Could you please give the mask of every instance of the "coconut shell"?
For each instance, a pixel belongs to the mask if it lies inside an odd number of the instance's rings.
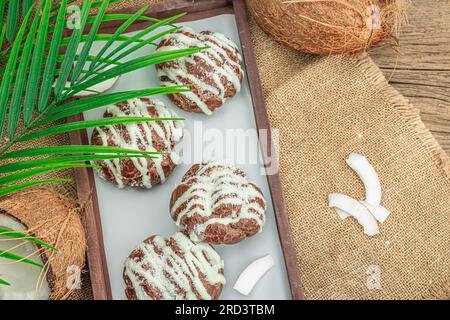
[[[41,254],[43,261],[48,267],[46,276],[51,292],[49,299],[53,300],[68,299],[73,289],[67,285],[74,282],[70,280],[75,275],[70,271],[76,268],[82,272],[85,260],[86,239],[79,208],[74,203],[64,196],[56,192],[43,188],[32,188],[0,198],[0,213],[9,215],[15,218],[28,229],[28,233],[57,248],[59,252],[45,248],[41,248]]]
[[[374,45],[379,43],[388,37],[395,38],[400,23],[404,20],[405,0],[332,0],[328,1],[314,0],[246,0],[249,11],[261,28],[275,40],[291,48],[304,52],[322,55],[349,54],[363,51]]]

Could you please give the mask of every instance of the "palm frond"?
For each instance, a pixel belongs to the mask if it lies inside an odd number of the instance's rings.
[[[2,197],[11,193],[19,191],[23,189],[39,185],[51,183],[69,183],[73,181],[69,179],[65,179],[55,178],[56,179],[51,179],[35,180],[31,181],[4,187],[0,189],[0,197]]]
[[[70,132],[79,130],[84,129],[117,124],[137,123],[142,122],[152,121],[173,120],[184,120],[184,118],[156,118],[134,117],[111,117],[97,120],[77,121],[59,125],[56,125],[36,131],[29,133],[18,139],[19,142],[23,142],[51,135]]]
[[[70,102],[59,106],[49,110],[46,118],[36,123],[32,128],[36,128],[74,115],[101,107],[107,104],[111,104],[139,97],[184,92],[189,91],[185,86],[175,86],[173,87],[166,87],[154,88],[124,92],[113,93],[99,96],[95,96]]]
[[[11,86],[15,72],[20,48],[24,35],[28,21],[31,15],[31,9],[26,15],[22,24],[18,31],[17,35],[12,48],[5,70],[0,87],[0,140],[2,136],[4,128],[4,122],[7,110],[9,95],[10,97]]]
[[[114,159],[135,158],[155,158],[155,156],[144,154],[97,154],[93,155],[71,156],[56,157],[52,157],[41,159],[20,161],[3,165],[0,166],[0,173],[4,174],[5,173],[14,172],[27,169],[52,165],[57,164],[62,164],[77,163],[91,161],[110,160]],[[1,188],[0,192],[4,190],[5,188]]]
[[[70,145],[66,146],[56,146],[42,147],[23,149],[18,150],[10,152],[0,156],[0,159],[8,159],[28,157],[43,156],[58,154],[60,155],[65,154],[96,154],[100,153],[105,154],[123,154],[127,155],[138,154],[159,154],[158,152],[138,150],[115,147],[105,146],[83,145]],[[0,182],[2,179],[0,176]]]
[[[50,44],[50,49],[47,58],[45,66],[41,88],[38,101],[38,109],[41,113],[43,109],[44,109],[48,102],[50,95],[52,87],[54,75],[54,70],[55,70],[59,55],[62,37],[64,28],[66,12],[67,0],[63,0],[61,3],[60,9],[58,13],[53,35],[52,40]]]

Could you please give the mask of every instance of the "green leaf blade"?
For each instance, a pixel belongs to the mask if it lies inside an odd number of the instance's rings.
[[[28,73],[28,69],[30,64],[30,59],[33,47],[33,44],[39,20],[39,15],[35,15],[31,26],[28,32],[24,47],[22,51],[20,61],[12,95],[9,113],[8,126],[8,136],[10,140],[12,140],[18,125],[19,118],[22,107],[22,102],[23,94]],[[39,6],[38,12],[41,8],[42,1]]]
[[[54,157],[34,160],[29,160],[23,161],[2,165],[0,167],[0,173],[4,173],[13,172],[21,170],[52,165],[59,164],[66,164],[73,163],[94,161],[105,160],[120,159],[127,158],[156,158],[155,156],[143,154],[100,154],[96,155],[69,156],[58,157]],[[0,188],[0,193],[4,188]]]
[[[44,58],[45,45],[48,29],[51,5],[51,0],[46,0],[44,8],[39,25],[38,33],[36,37],[36,41],[31,62],[31,66],[28,79],[24,103],[23,117],[25,125],[29,123],[31,119],[36,103],[40,81],[42,74],[42,65]]]
[[[26,233],[18,232],[8,228],[0,228],[0,236],[5,237],[16,239],[21,239],[41,245],[45,247],[54,251],[59,252],[59,250],[55,247],[46,243],[43,241]]]
[[[81,71],[84,67],[86,60],[87,56],[88,56],[98,30],[102,21],[104,15],[109,4],[110,0],[103,0],[100,8],[96,15],[94,22],[91,27],[91,29],[89,32],[88,37],[83,47],[75,66],[74,70],[73,70],[71,83],[74,84],[80,75]]]
[[[46,173],[53,171],[68,169],[77,168],[95,168],[98,166],[93,165],[77,163],[71,164],[61,164],[53,165],[42,167],[37,168],[4,176],[0,177],[0,185],[12,184],[22,180],[34,177],[41,174]]]
[[[6,20],[6,37],[9,42],[12,43],[16,34],[19,15],[19,1],[17,0],[15,1],[9,1],[8,12]]]
[[[54,71],[56,67],[57,61],[59,54],[63,34],[67,4],[67,0],[63,0],[61,4],[53,34],[49,52],[47,58],[43,75],[43,79],[39,96],[38,103],[38,111],[42,112],[47,105],[51,92],[52,85],[54,81]]]
[[[116,31],[108,42],[105,44],[97,55],[95,60],[91,63],[90,68],[90,70],[94,70],[95,67],[99,61],[99,59],[103,56],[106,51],[116,40],[127,28],[139,18],[141,18],[142,14],[147,10],[149,6],[147,5],[139,10],[133,15],[130,16]]]
[[[62,119],[84,112],[105,106],[132,99],[140,97],[150,96],[164,94],[169,94],[185,92],[190,90],[183,86],[170,86],[168,87],[154,88],[115,93],[90,97],[74,101],[51,109],[48,117],[37,123],[34,128],[48,124],[58,120]]]
[[[26,258],[7,251],[3,250],[0,249],[0,258],[3,258],[19,262],[25,263],[39,267],[39,268],[43,268],[43,265],[31,259]]]
[[[28,157],[43,156],[50,155],[75,154],[91,154],[98,153],[107,154],[111,153],[134,154],[159,154],[158,152],[138,150],[129,149],[117,147],[105,146],[83,145],[66,145],[62,146],[56,146],[42,147],[23,149],[10,152],[0,157],[0,159],[10,159]],[[2,179],[0,176],[0,181]]]
[[[71,72],[74,60],[86,22],[91,8],[92,0],[85,0],[83,4],[81,11],[80,24],[80,29],[74,29],[70,38],[69,43],[67,49],[65,53],[65,58],[63,62],[61,67],[61,71],[56,84],[55,89],[55,93],[58,98],[63,91],[65,87],[67,81]]]
[[[64,98],[68,98],[74,96],[78,92],[82,91],[91,87],[99,83],[118,76],[152,65],[186,57],[206,49],[208,47],[200,47],[196,48],[191,48],[154,53],[125,62],[118,66],[112,68],[83,82],[72,87],[70,92],[65,94]]]
[[[31,14],[31,9],[25,17],[17,33],[17,35],[12,47],[5,70],[0,87],[0,138],[2,137],[4,129],[4,123],[8,105],[8,101],[10,94],[12,81],[15,74],[16,67],[22,41],[28,22],[29,18]]]

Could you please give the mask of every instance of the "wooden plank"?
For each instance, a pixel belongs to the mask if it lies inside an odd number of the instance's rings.
[[[450,155],[450,2],[446,0],[435,0],[431,2],[426,0],[416,0],[410,4],[407,12],[409,23],[401,30],[399,53],[387,47],[378,47],[371,50],[370,55],[383,71],[386,77],[395,88],[406,97],[420,110],[422,119],[446,152]]]

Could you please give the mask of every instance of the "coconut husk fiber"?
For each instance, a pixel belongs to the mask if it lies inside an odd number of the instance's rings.
[[[303,54],[280,45],[268,37],[252,19],[251,32],[271,125],[280,130],[280,170],[298,263],[306,299],[437,299],[450,297],[450,200],[449,158],[420,120],[418,111],[401,95],[388,84],[381,71],[367,55],[321,57]],[[380,176],[383,189],[382,204],[391,211],[391,216],[380,226],[381,234],[373,238],[364,236],[358,224],[351,220],[340,221],[335,211],[327,207],[327,197],[330,192],[342,192],[361,200],[364,196],[363,186],[357,176],[345,163],[345,158],[352,152],[358,152],[368,157]],[[379,285],[369,286],[375,269],[379,274]],[[126,2],[131,6],[143,5],[149,1],[138,0]]]

